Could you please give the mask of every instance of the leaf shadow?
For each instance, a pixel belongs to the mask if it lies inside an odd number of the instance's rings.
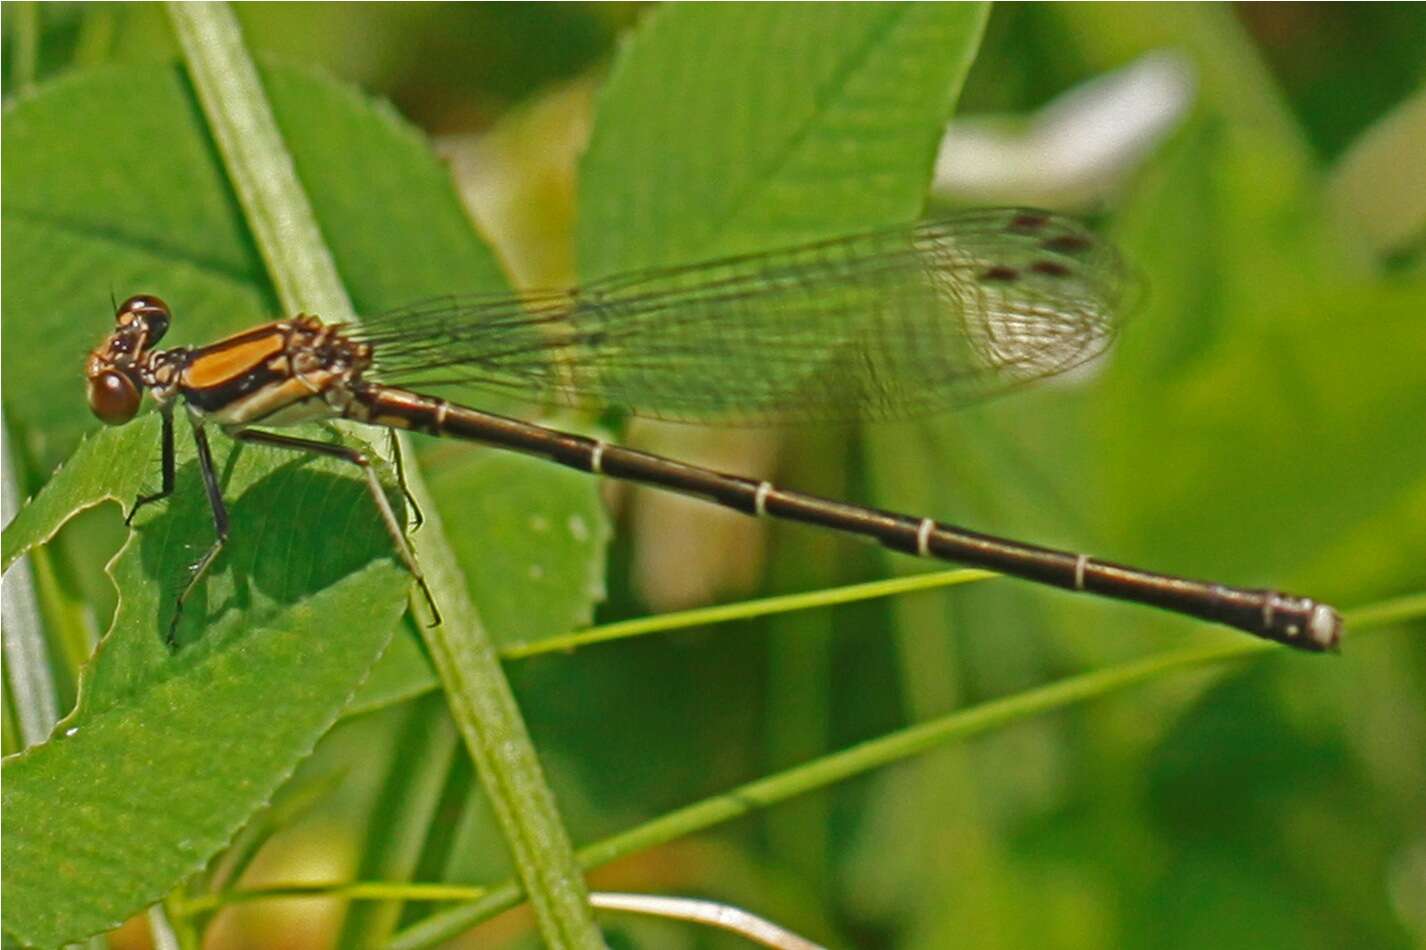
[[[281,465],[232,494],[226,488],[234,479],[234,452],[219,477],[230,524],[229,540],[184,604],[175,636],[179,649],[216,634],[215,648],[240,638],[269,617],[326,588],[382,556],[396,556],[363,480],[322,470],[315,459],[300,458]],[[154,636],[165,639],[192,571],[217,536],[196,460],[187,462],[177,472],[177,489],[162,512],[138,526],[142,574],[156,585],[158,593],[152,605]]]

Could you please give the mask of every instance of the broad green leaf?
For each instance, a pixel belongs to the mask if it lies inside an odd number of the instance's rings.
[[[78,704],[49,740],[4,763],[4,812],[18,832],[4,837],[5,928],[29,942],[48,945],[111,928],[203,864],[275,790],[342,711],[357,684],[388,642],[407,600],[408,578],[391,560],[390,542],[374,513],[364,484],[334,460],[293,457],[274,469],[265,454],[219,442],[214,461],[223,475],[233,522],[254,528],[235,535],[187,607],[176,652],[164,644],[177,593],[187,581],[187,567],[213,540],[213,529],[189,441],[180,441],[178,490],[170,500],[141,510],[133,536],[109,568],[121,598],[111,630],[84,673]],[[132,458],[148,459],[157,447],[158,419],[154,416],[90,438],[5,531],[5,546],[11,557],[52,535],[74,511],[106,499],[132,503],[133,492],[157,486],[135,481]]]
[[[162,644],[173,599],[213,531],[183,419],[178,419],[178,492],[139,515],[137,535],[112,567],[121,598],[114,625],[83,677],[79,707],[65,727],[88,731],[91,717],[114,723],[109,746],[120,758],[161,763],[157,771],[206,823],[184,831],[190,811],[172,810],[173,860],[156,861],[151,831],[128,819],[129,801],[97,781],[75,780],[69,797],[45,793],[53,774],[17,760],[5,766],[6,819],[40,830],[72,823],[76,809],[107,834],[104,859],[90,867],[87,850],[48,849],[44,837],[6,839],[5,872],[27,882],[67,875],[104,881],[115,901],[101,904],[89,889],[15,890],[5,906],[5,926],[54,942],[97,930],[165,892],[214,853],[279,784],[343,707],[394,631],[407,588],[405,573],[387,565],[391,547],[361,482],[345,467],[258,447],[235,452],[219,433],[212,436],[233,527],[233,540],[188,606],[176,655]],[[110,296],[155,291],[172,306],[176,319],[165,344],[197,344],[272,316],[274,299],[181,71],[166,67],[79,72],[15,104],[4,117],[4,368],[6,409],[45,465],[63,459],[95,424],[84,404],[79,360],[110,327]],[[438,293],[501,289],[503,283],[492,254],[472,231],[439,161],[390,110],[328,80],[299,70],[274,66],[263,74],[280,122],[358,309],[369,313]],[[540,600],[551,623],[587,616],[599,576],[604,528],[594,484],[517,459],[471,451],[482,458],[482,475],[469,486],[450,478],[441,511],[449,531],[459,532],[482,588]],[[109,497],[128,504],[137,484],[152,490],[158,483],[156,418],[91,438],[4,538],[5,559],[48,536],[70,513]],[[470,493],[517,483],[534,506],[521,514],[562,524],[577,510],[590,528],[587,543],[560,536],[546,539],[541,578],[532,578],[528,556],[507,560],[496,545],[511,536],[466,516],[486,503]],[[160,694],[178,717],[208,715],[232,725],[207,748],[179,733],[166,745],[166,723],[142,705]],[[425,687],[430,671],[405,648],[381,684],[388,700]],[[342,662],[325,668],[285,644],[299,631],[312,650],[342,650]],[[222,780],[195,790],[186,778],[212,772]],[[230,746],[261,744],[262,756],[230,755]],[[38,761],[69,763],[37,748]]]
[[[4,844],[5,929],[27,943],[50,946],[113,927],[203,865],[269,797],[276,786],[332,723],[352,688],[384,644],[401,611],[406,580],[399,566],[372,562],[313,595],[291,600],[264,617],[207,631],[209,638],[150,668],[143,682],[131,682],[122,701],[103,709],[82,709],[62,724],[56,736],[6,762],[3,795],[7,825]],[[148,538],[127,551],[120,568],[139,567]],[[151,622],[155,603],[125,603]]]
[[[466,567],[472,592],[497,644],[502,646],[533,642],[587,625],[592,618],[589,605],[604,598],[601,552],[608,540],[608,526],[597,500],[589,498],[584,490],[592,479],[575,471],[557,471],[551,477],[549,463],[532,458],[508,458],[490,453],[470,453],[432,473],[429,486],[442,509],[463,505],[472,523],[481,525],[480,533],[452,530],[449,539],[461,563]],[[481,565],[498,550],[502,569],[499,574],[482,572]],[[566,585],[578,579],[582,597],[571,597]],[[509,575],[520,575],[520,584],[510,583]]]
[[[160,442],[159,416],[150,415],[122,428],[105,428],[83,440],[72,456],[54,475],[44,491],[26,503],[5,528],[0,544],[0,569],[8,570],[16,560],[34,547],[50,540],[74,514],[108,500],[119,501],[127,512],[138,494],[157,489],[154,472],[146,465],[115,465],[112,461],[149,457]]]
[[[600,99],[592,139],[581,164],[578,241],[580,273],[585,280],[623,269],[677,263],[778,246],[910,220],[920,213],[935,152],[983,28],[987,7],[977,4],[688,5],[666,5],[650,15],[618,59]]]
[[[272,316],[276,305],[180,71],[136,73],[105,69],[62,83],[7,113],[4,175],[15,199],[5,203],[4,313],[7,404],[49,462],[59,461],[81,432],[95,425],[83,402],[77,356],[95,344],[109,326],[109,295],[157,291],[175,310],[175,324],[166,343],[200,343]],[[265,72],[268,91],[307,189],[359,312],[372,313],[433,295],[504,287],[498,263],[472,230],[442,167],[418,135],[389,110],[327,79],[299,70],[276,67]],[[491,538],[461,513],[476,502],[473,491],[518,483],[554,506],[562,520],[576,507],[596,538],[606,534],[595,484],[500,453],[481,463],[485,481],[467,488],[447,477],[442,508],[469,550],[483,553],[465,562],[467,574],[502,592],[523,592],[528,572],[515,581],[493,566]],[[564,579],[553,571],[532,586],[557,616],[587,620],[602,559],[593,556]],[[73,398],[50,397],[44,367],[75,366]],[[177,196],[164,193],[171,181],[184,184]],[[509,409],[482,394],[480,406]],[[66,160],[57,163],[51,150],[61,147]]]
[[[344,714],[349,717],[359,715],[404,701],[438,687],[438,678],[416,632],[408,630],[406,634],[396,636],[348,705]],[[408,614],[406,624],[408,628],[416,621]]]

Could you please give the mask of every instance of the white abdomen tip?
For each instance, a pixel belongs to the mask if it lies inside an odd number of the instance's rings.
[[[1337,646],[1341,631],[1341,621],[1339,615],[1330,607],[1324,604],[1317,604],[1312,608],[1308,622],[1308,632],[1314,642],[1325,649],[1331,649]]]

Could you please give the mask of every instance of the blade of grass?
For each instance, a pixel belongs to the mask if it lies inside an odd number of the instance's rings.
[[[269,106],[254,64],[246,52],[238,25],[225,4],[202,5],[190,11],[188,4],[171,4],[169,14],[183,51],[195,89],[240,203],[283,306],[288,313],[311,312],[346,321],[352,316],[352,307]]]
[[[23,95],[33,87],[38,69],[38,53],[40,32],[38,2],[21,2],[13,5],[12,78],[16,93]]]
[[[45,617],[55,657],[54,675],[65,678],[59,681],[61,704],[74,694],[74,684],[84,663],[93,653],[99,639],[93,612],[71,583],[72,576],[67,569],[71,563],[59,551],[44,546],[28,552],[27,559],[34,572],[34,582],[45,611]]]
[[[73,573],[72,547],[80,543],[75,537],[61,537],[59,546],[43,545],[27,548],[21,564],[39,604],[43,604],[43,620],[49,647],[49,671],[58,705],[65,709],[74,700],[81,668],[93,653],[100,637],[92,608],[78,590]],[[22,435],[17,442],[11,435],[7,425],[3,440],[7,471],[6,517],[21,508],[15,488],[22,484],[32,484],[37,467]],[[5,527],[20,519],[18,512]]]
[[[568,653],[585,646],[688,628],[746,620],[911,593],[996,578],[1002,575],[976,569],[952,569],[902,577],[690,609],[598,625],[574,632],[500,647],[499,655],[502,660],[518,660],[557,652]],[[434,688],[434,681],[409,676],[393,691],[380,690],[365,703],[359,698],[344,712],[346,716],[359,715],[390,704],[415,698]]]
[[[787,595],[783,595],[673,612],[601,625],[561,636],[543,638],[536,642],[503,647],[500,652],[502,659],[521,659],[553,652],[567,652],[587,645],[687,628],[756,618],[958,585],[999,577],[997,573],[976,569],[953,569]]]
[[[479,771],[532,902],[542,936],[551,947],[603,945],[587,903],[584,883],[526,728],[491,643],[473,606],[421,475],[412,464],[407,467],[408,488],[426,515],[426,527],[413,538],[413,547],[443,608],[444,624],[423,629],[454,718]],[[294,311],[306,309],[349,320],[353,311],[283,142],[230,8],[223,4],[174,4],[167,7],[204,108],[282,302]]]
[[[110,58],[118,26],[116,21],[121,14],[107,5],[95,4],[85,7],[80,23],[79,33],[75,43],[71,65],[76,68],[94,66],[104,63]]]
[[[348,779],[347,769],[333,771],[285,789],[282,799],[262,810],[244,826],[217,862],[210,865],[201,876],[189,882],[185,895],[207,895],[228,889],[240,881],[260,850],[278,831],[289,826]],[[192,916],[170,911],[176,925],[185,931],[202,932],[211,920],[207,915]],[[175,894],[170,903],[186,907]]]
[[[7,691],[16,716],[21,746],[27,747],[45,738],[59,718],[57,694],[41,619],[33,572],[28,561],[23,559],[4,575],[3,584],[3,649]],[[3,494],[2,506],[7,515],[19,509],[22,494],[12,462],[8,426],[0,419],[0,487]]]
[[[170,922],[166,911],[162,904],[156,904],[149,908],[147,915],[151,938],[154,950],[180,950],[183,944],[177,931]],[[97,948],[107,947],[107,942],[100,936]]]
[[[1280,649],[1265,642],[1241,640],[1217,646],[1188,648],[1086,674],[952,714],[862,744],[835,755],[757,781],[671,813],[635,829],[580,849],[580,862],[587,869],[623,856],[640,847],[665,843],[674,836],[704,829],[724,818],[737,817],[755,805],[767,806],[875,766],[887,764],[952,740],[969,738],[1000,724],[1065,707],[1134,686],[1162,673],[1228,663]],[[500,901],[518,899],[513,882],[492,886],[435,883],[391,883],[376,881],[286,884],[203,895],[184,902],[184,915],[210,912],[229,905],[283,897],[338,896],[354,900],[445,901],[449,900]],[[1365,633],[1426,617],[1426,591],[1358,608],[1349,614],[1354,643]],[[479,920],[463,916],[465,923],[448,930],[446,924],[470,911],[469,907],[446,912],[437,932],[420,931],[430,920],[404,931],[391,946],[411,950],[451,936]],[[824,781],[793,790],[789,778],[814,773]],[[484,919],[511,905],[492,906],[478,919]],[[691,826],[685,820],[690,814],[701,819]],[[683,827],[671,836],[666,830],[681,823]]]
[[[372,809],[356,876],[395,883],[410,881],[414,875],[459,742],[442,703],[435,697],[426,697],[411,704],[410,713],[398,739],[378,799]],[[386,941],[395,930],[404,906],[399,900],[357,904],[348,910],[337,946],[359,948],[377,946]]]
[[[349,882],[308,882],[269,885],[264,887],[205,894],[183,902],[181,909],[185,916],[210,913],[228,906],[271,899],[321,897],[365,901],[436,902],[479,899],[491,891],[484,886],[437,883],[389,883],[381,881],[353,881]]]
[[[581,848],[576,854],[581,865],[587,870],[867,772],[900,761],[950,742],[986,733],[991,729],[1100,697],[1177,672],[1215,667],[1288,651],[1266,641],[1237,638],[1224,643],[1177,650],[1083,674],[943,716],[754,781],[667,814],[628,831]],[[474,902],[437,913],[398,933],[388,946],[389,950],[419,950],[451,937],[517,904],[521,898],[520,885],[511,879],[493,887]],[[1348,644],[1359,643],[1363,634],[1405,621],[1426,617],[1426,591],[1350,611],[1345,619],[1352,634]]]

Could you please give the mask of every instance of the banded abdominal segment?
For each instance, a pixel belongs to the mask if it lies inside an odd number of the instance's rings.
[[[1095,593],[1159,607],[1226,624],[1300,648],[1317,651],[1335,648],[1341,624],[1330,607],[1270,590],[1235,588],[1117,565],[1082,554],[1013,541],[939,522],[780,488],[769,482],[715,471],[582,436],[453,404],[434,397],[372,383],[354,386],[348,418],[437,435],[452,436],[542,457],[581,471],[628,480],[705,499],[753,516],[772,516],[847,532],[913,556],[974,565],[1071,591]]]

